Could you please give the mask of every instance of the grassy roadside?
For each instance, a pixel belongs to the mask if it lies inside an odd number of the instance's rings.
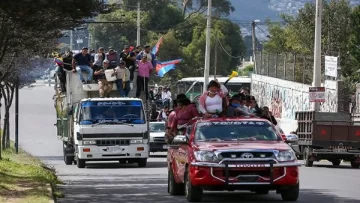
[[[61,183],[56,176],[54,171],[45,167],[40,161],[21,150],[16,154],[13,148],[2,152],[3,159],[0,162],[0,203],[43,203],[48,203],[52,200],[53,196],[57,197],[61,196],[60,192],[56,190],[56,185]],[[52,186],[54,194],[50,191]]]

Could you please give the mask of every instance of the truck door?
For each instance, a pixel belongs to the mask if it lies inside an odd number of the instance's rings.
[[[74,104],[73,123],[74,131],[73,130],[74,135],[73,133],[74,140],[76,140],[77,136],[78,131],[79,133],[80,127],[80,114],[81,116],[80,111],[81,113],[80,103],[78,103]]]
[[[177,156],[178,156],[177,160],[179,160],[179,163],[177,164],[178,168],[177,170],[177,174],[176,174],[178,178],[181,182],[184,182],[184,176],[187,165],[187,164],[189,161],[188,153],[189,151],[189,144],[181,144],[179,147]],[[189,141],[192,128],[192,126],[188,126],[186,131],[186,135],[188,138]]]

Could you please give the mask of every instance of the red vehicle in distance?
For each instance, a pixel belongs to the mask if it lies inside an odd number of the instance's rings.
[[[302,164],[297,161],[295,153],[292,149],[286,142],[297,142],[296,137],[290,137],[285,143],[281,136],[271,123],[264,119],[250,118],[213,118],[209,119],[198,119],[188,126],[185,135],[179,135],[174,138],[173,142],[168,151],[168,192],[172,195],[185,195],[189,202],[201,202],[204,190],[213,191],[223,191],[246,190],[254,192],[258,194],[268,194],[269,190],[274,190],[281,195],[283,200],[288,201],[297,201],[299,194],[299,167]]]

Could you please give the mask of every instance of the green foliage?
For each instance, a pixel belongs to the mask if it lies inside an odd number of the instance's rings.
[[[352,9],[351,6],[347,0],[331,0],[323,2],[322,31],[322,55],[340,56],[340,64],[342,76],[350,83],[358,82],[359,74],[355,71],[359,69],[359,60],[360,54],[358,47],[360,44],[360,39],[358,35],[360,28],[360,8],[358,7]],[[299,55],[311,57],[313,55],[314,45],[315,15],[316,7],[314,3],[307,3],[304,8],[300,9],[298,15],[294,17],[286,15],[282,15],[282,18],[287,22],[286,26],[277,25],[273,23],[269,24],[270,39],[264,46],[265,50],[272,53],[282,53],[291,52]],[[353,87],[353,84],[348,84],[349,87]]]
[[[170,71],[165,77],[160,80],[166,84],[175,82],[182,77],[193,77],[203,75],[206,38],[206,18],[200,11],[187,15],[183,18],[182,13],[183,11],[179,0],[166,0],[158,1],[151,0],[142,2],[141,25],[142,30],[141,35],[141,45],[148,44],[153,46],[160,37],[164,34],[164,42],[161,46],[157,60],[163,61],[184,58],[183,62],[177,66],[176,70]],[[101,46],[112,46],[121,50],[125,44],[132,45],[136,44],[136,2],[129,0],[124,0],[121,8],[107,14],[102,14],[98,16],[98,21],[113,21],[117,20],[125,22],[116,26],[109,24],[94,24],[90,26],[90,31],[93,37],[93,44],[96,43]],[[217,74],[229,75],[239,64],[240,58],[236,56],[243,56],[245,53],[245,46],[241,34],[239,26],[229,20],[221,18],[213,18],[212,24],[211,49],[211,69],[210,73],[214,73],[214,59],[215,45],[219,39],[220,43],[217,50],[218,55]],[[224,11],[230,8],[228,4],[224,4],[222,9],[220,4],[216,4],[216,8]],[[191,12],[194,7],[187,7],[187,13]],[[153,78],[154,82],[159,82],[159,78]],[[206,4],[201,6],[206,9]]]
[[[248,65],[243,69],[239,72],[239,75],[244,76],[248,76],[249,74],[250,73],[254,71],[254,65],[250,64]]]
[[[35,203],[48,202],[53,199],[52,195],[56,197],[61,197],[62,195],[55,185],[62,184],[57,178],[54,170],[46,167],[40,161],[21,150],[16,155],[14,148],[12,147],[3,151],[3,158],[0,162],[0,202],[24,202]],[[53,188],[53,195],[49,192],[51,186]]]

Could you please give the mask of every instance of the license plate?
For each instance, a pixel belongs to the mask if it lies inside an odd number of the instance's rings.
[[[164,145],[163,148],[164,149],[168,149],[170,147],[168,145]]]
[[[122,150],[122,148],[120,147],[109,147],[108,150],[108,152],[121,152]]]
[[[337,152],[338,153],[343,152],[347,152],[347,149],[333,149],[333,152]]]

